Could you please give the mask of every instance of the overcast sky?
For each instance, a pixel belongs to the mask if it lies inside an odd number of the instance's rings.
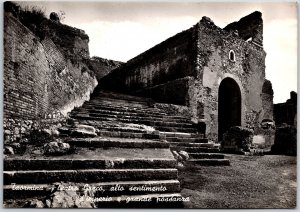
[[[208,16],[214,21],[216,25],[223,28],[228,24],[234,21],[238,21],[240,18],[249,14],[256,10],[262,12],[264,24],[264,48],[267,54],[266,61],[266,77],[273,83],[274,97],[274,103],[284,102],[289,98],[289,94],[291,90],[297,91],[297,8],[295,3],[206,3],[202,2],[178,3],[147,3],[85,2],[48,2],[26,2],[26,4],[35,5],[44,8],[46,13],[64,11],[65,15],[64,23],[85,30],[90,39],[89,45],[90,55],[121,61],[125,62],[175,34],[191,27],[199,21],[202,16]]]

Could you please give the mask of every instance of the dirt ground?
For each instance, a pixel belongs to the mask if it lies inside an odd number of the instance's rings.
[[[179,171],[179,175],[181,183],[182,193],[184,197],[190,197],[190,202],[185,203],[185,208],[252,208],[296,208],[296,195],[297,189],[296,178],[296,157],[277,155],[253,156],[231,155],[225,155],[231,162],[231,166],[207,167],[195,167],[197,168],[188,167]]]

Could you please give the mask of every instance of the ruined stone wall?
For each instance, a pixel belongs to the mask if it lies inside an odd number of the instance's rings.
[[[292,126],[297,127],[297,93],[293,91],[290,94],[290,99],[289,99],[284,103],[279,103],[274,105],[274,117],[276,125],[280,125],[284,123]]]
[[[223,79],[230,77],[237,83],[240,89],[241,93],[242,108],[241,115],[241,126],[253,129],[257,128],[262,118],[262,89],[265,77],[265,52],[261,47],[251,42],[247,42],[243,39],[233,32],[228,32],[218,27],[208,18],[205,17],[200,21],[198,29],[199,37],[198,44],[199,48],[197,63],[198,75],[194,83],[190,88],[191,97],[190,102],[192,114],[195,119],[204,118],[207,125],[206,132],[209,139],[216,141],[218,140],[218,101],[219,87]],[[234,59],[229,58],[231,50],[234,54]]]
[[[273,108],[274,110],[273,101],[273,97],[274,93],[273,91],[271,82],[269,80],[265,80],[265,81],[262,88],[262,105],[263,109],[262,118],[263,119],[273,120]]]
[[[209,18],[204,17],[193,27],[170,38],[133,59],[115,70],[100,81],[100,86],[113,90],[150,97],[159,102],[188,106],[192,121],[196,123],[205,121],[206,125],[206,134],[210,140],[217,141],[219,125],[218,121],[219,101],[219,87],[224,79],[231,78],[238,86],[241,98],[241,126],[253,129],[255,135],[260,132],[261,122],[265,119],[273,120],[273,96],[272,85],[265,82],[265,60],[266,54],[262,46],[262,17],[260,12],[255,12],[230,25],[223,29],[219,28]]]
[[[88,45],[89,39],[88,35],[86,35],[84,31],[73,27],[56,22],[45,18],[39,27],[43,30],[42,31],[40,36],[42,40],[46,36],[50,38],[53,42],[60,50],[65,57],[74,61],[85,59],[89,59],[89,49]]]
[[[256,11],[240,19],[239,21],[228,24],[224,29],[224,30],[229,31],[237,31],[237,32],[242,39],[246,40],[250,40],[255,43],[261,46],[263,45],[263,23],[262,16],[261,12]]]
[[[123,62],[111,60],[106,59],[98,57],[92,57],[89,61],[89,67],[95,74],[98,81],[102,78],[108,74],[114,69],[118,67],[123,64]]]
[[[89,98],[89,95],[97,84],[97,81],[92,72],[83,61],[88,49],[80,52],[85,52],[81,58],[77,55],[77,61],[70,59],[66,53],[66,48],[62,48],[58,45],[45,33],[45,37],[42,39],[36,35],[26,27],[16,18],[9,13],[5,13],[4,22],[4,89],[4,133],[6,140],[14,140],[19,138],[28,133],[30,129],[37,127],[42,124],[49,125],[60,122],[66,115],[71,110],[76,106],[80,105]],[[87,43],[83,45],[82,39],[77,45],[78,38],[75,38],[71,52],[76,53],[73,48],[74,46],[83,46],[87,47]],[[65,30],[66,38],[68,33]]]
[[[190,29],[179,33],[129,61],[125,64],[116,69],[110,74],[102,79],[98,84],[103,88],[122,92],[133,93],[139,95],[150,97],[158,101],[177,104],[187,104],[187,91],[189,80],[182,79],[189,76],[195,76],[194,66],[196,46],[195,45],[195,26]],[[178,86],[181,87],[174,92],[174,88],[178,88]]]

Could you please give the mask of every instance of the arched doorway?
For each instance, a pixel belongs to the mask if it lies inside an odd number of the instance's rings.
[[[241,126],[241,92],[239,86],[236,82],[236,81],[231,78],[226,78],[224,79],[223,79],[219,87],[218,104],[218,140],[221,141],[222,139],[223,133],[225,133],[230,127],[235,126]]]

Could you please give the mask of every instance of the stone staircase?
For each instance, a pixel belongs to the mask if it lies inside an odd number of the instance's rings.
[[[230,165],[230,161],[225,158],[224,154],[220,154],[220,145],[209,142],[207,138],[204,138],[204,135],[200,133],[196,134],[186,133],[177,133],[163,132],[164,135],[166,135],[166,140],[169,142],[171,150],[174,151],[174,150],[178,152],[183,151],[187,152],[189,156],[189,160],[186,162],[192,165],[213,166],[226,166]]]
[[[154,107],[155,103],[150,99],[122,94],[118,94],[111,92],[98,91],[89,102],[86,102],[83,106],[72,111],[71,116],[73,118],[81,124],[92,125],[99,129],[98,135],[112,137],[156,139],[165,140],[170,144],[171,150],[180,151],[186,151],[190,156],[189,163],[207,166],[208,165],[230,165],[229,159],[228,161],[223,154],[220,154],[219,144],[210,143],[205,136],[205,131],[198,126],[192,123],[189,118],[178,115],[170,114],[160,109]],[[127,124],[142,124],[153,128],[157,131],[156,134],[149,134],[147,130],[129,129]],[[122,124],[126,126],[122,128]]]
[[[4,199],[16,199],[41,198],[51,194],[50,185],[57,182],[69,182],[82,187],[86,184],[103,188],[93,194],[95,198],[111,197],[111,201],[95,201],[96,206],[100,208],[106,207],[111,208],[130,207],[128,208],[146,207],[173,208],[182,207],[182,198],[180,194],[180,185],[178,179],[175,159],[170,149],[174,151],[187,151],[190,156],[188,163],[203,165],[229,165],[229,161],[219,152],[219,147],[206,139],[204,133],[199,132],[199,128],[183,116],[173,115],[154,107],[154,103],[149,99],[109,92],[100,91],[94,93],[90,101],[84,103],[82,107],[74,109],[70,114],[70,118],[67,125],[59,129],[61,139],[74,148],[71,154],[56,156],[34,155],[29,153],[10,155],[4,159]],[[40,186],[41,190],[22,190],[14,189],[14,183],[19,186]],[[91,126],[97,131],[90,130]]]

